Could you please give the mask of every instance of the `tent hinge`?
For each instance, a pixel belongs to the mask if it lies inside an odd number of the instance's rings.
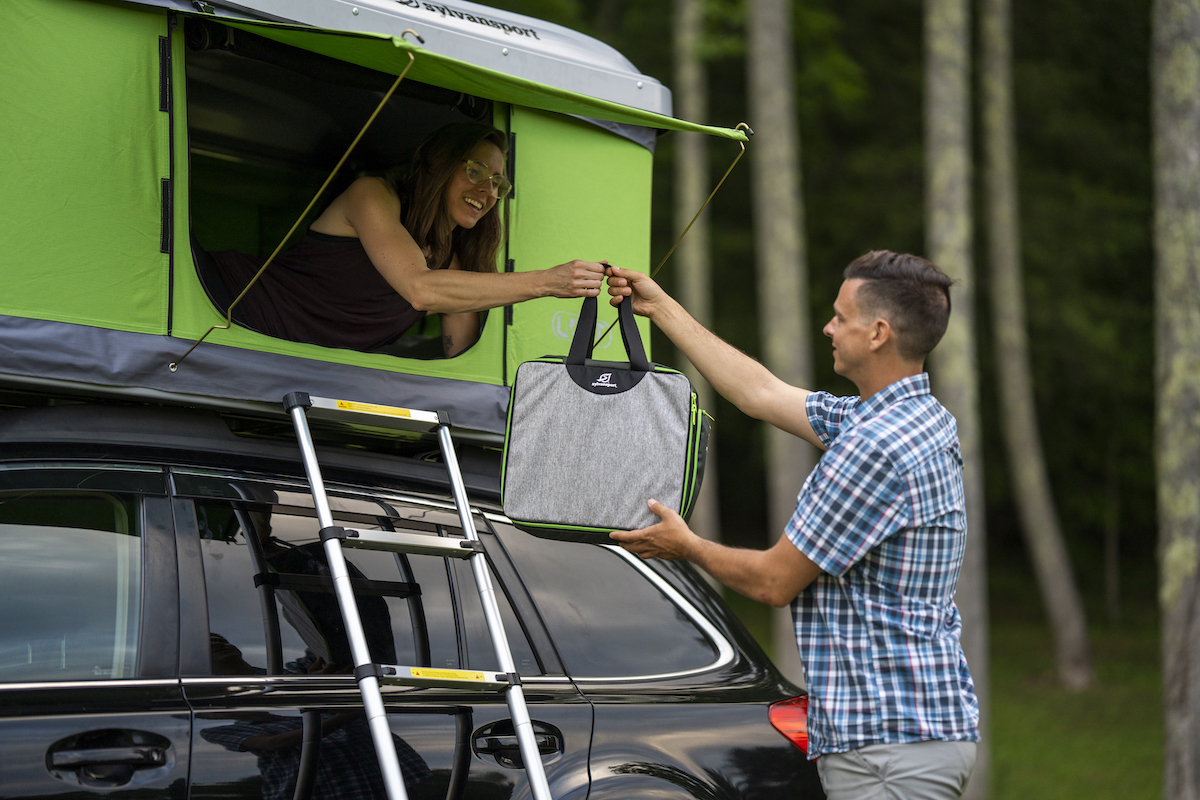
[[[516,190],[515,181],[515,176],[516,158],[515,154],[516,148],[516,133],[511,131],[508,133],[507,176],[512,186],[507,199],[514,199]]]
[[[169,36],[159,36],[159,75],[160,79],[159,92],[159,110],[166,113],[170,113],[172,100],[171,83],[171,42]]]
[[[506,305],[504,308],[504,315],[505,325],[509,326],[513,325],[513,319],[514,313],[512,305]],[[515,271],[515,259],[506,259],[505,272],[510,273]]]
[[[161,220],[160,253],[172,253],[172,225],[173,217],[172,208],[173,204],[172,181],[168,177],[161,180]]]

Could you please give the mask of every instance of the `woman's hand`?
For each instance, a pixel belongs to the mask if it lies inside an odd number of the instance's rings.
[[[604,281],[606,264],[602,263],[574,260],[544,271],[547,282],[545,296],[561,298],[572,298],[598,296]]]

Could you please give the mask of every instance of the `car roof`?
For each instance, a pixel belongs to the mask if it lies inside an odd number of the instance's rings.
[[[144,459],[167,464],[202,464],[243,469],[283,469],[301,475],[300,451],[289,423],[281,419],[156,405],[78,403],[66,405],[6,409],[0,412],[0,450],[7,459],[52,458],[104,458],[116,460]],[[445,466],[424,458],[439,447],[433,438],[400,440],[386,436],[347,432],[311,423],[322,469],[330,477],[353,483],[381,482],[403,490],[444,492],[450,488]],[[457,444],[456,449],[471,502],[494,503],[499,500],[499,453],[488,448]]]

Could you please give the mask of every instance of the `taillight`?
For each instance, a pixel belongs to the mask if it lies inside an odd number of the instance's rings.
[[[772,725],[792,743],[807,755],[808,749],[808,741],[807,722],[808,696],[802,696],[774,703],[769,708],[769,719]]]

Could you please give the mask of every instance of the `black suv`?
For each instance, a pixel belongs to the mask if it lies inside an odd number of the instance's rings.
[[[77,404],[0,411],[0,798],[384,798],[384,792],[322,551],[311,497],[287,421],[165,407]],[[545,541],[518,531],[498,512],[495,450],[464,445],[459,452],[519,673],[554,798],[821,798],[815,769],[804,757],[803,693],[784,680],[715,593],[688,565],[641,561],[618,548]],[[458,559],[354,550],[346,551],[370,646],[376,661],[434,667],[497,670],[470,567]],[[504,698],[496,693],[384,685],[384,697],[408,793],[411,798],[517,798],[530,795]],[[455,535],[460,527],[433,444],[384,439],[360,432],[313,428],[336,523],[355,528]]]

